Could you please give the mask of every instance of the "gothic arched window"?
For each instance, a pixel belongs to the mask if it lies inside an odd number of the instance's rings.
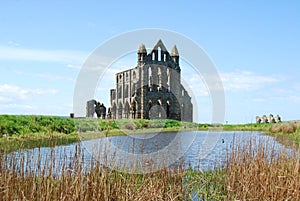
[[[161,49],[162,48],[158,47],[158,61],[161,61]]]
[[[167,105],[166,114],[167,118],[170,118],[171,114],[170,116],[170,111],[171,103],[169,99],[167,102],[167,103],[166,107]]]
[[[148,87],[149,91],[152,91],[153,78],[152,77],[152,70],[150,66],[148,69]]]
[[[162,86],[161,72],[161,68],[159,66],[157,70],[159,71],[157,71],[158,83],[158,91],[160,91]]]
[[[136,78],[136,73],[137,72],[133,71],[133,80],[137,79]]]
[[[167,69],[167,89],[169,93],[170,91],[170,71],[168,67]]]

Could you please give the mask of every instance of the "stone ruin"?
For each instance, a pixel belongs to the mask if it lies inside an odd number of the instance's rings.
[[[110,90],[110,106],[106,114],[106,107],[93,99],[86,102],[86,117],[93,118],[96,113],[98,118],[105,119],[173,119],[191,122],[193,121],[193,104],[187,90],[184,87],[181,82],[181,70],[179,62],[179,53],[175,44],[170,53],[160,39],[149,53],[147,51],[145,45],[141,44],[138,49],[137,54],[137,65],[133,68],[120,72],[115,75],[116,87]]]
[[[256,116],[256,123],[277,123],[281,122],[281,117],[278,115],[277,115],[274,117],[271,113],[268,118],[266,115],[261,116],[263,117]]]
[[[175,44],[170,53],[160,39],[152,49],[153,50],[147,52],[145,45],[141,44],[137,52],[137,65],[133,68],[117,73],[115,79],[116,87],[110,91],[110,107],[108,118],[117,119],[173,119],[191,122],[193,121],[193,105],[191,101],[191,96],[189,96],[188,92],[181,83],[181,68],[179,62],[179,53]]]
[[[106,118],[106,108],[103,103],[101,104],[102,103],[95,101],[97,100],[92,99],[92,100],[87,101],[86,108],[86,117],[91,118],[93,118],[96,113],[97,117],[97,118],[104,119]]]

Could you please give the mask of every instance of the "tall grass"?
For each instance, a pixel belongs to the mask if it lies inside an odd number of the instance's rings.
[[[273,124],[269,129],[270,132],[273,133],[282,133],[284,134],[295,133],[297,129],[297,125],[294,123],[283,123],[281,124]]]
[[[180,167],[172,170],[167,168],[155,172],[144,174],[130,174],[109,169],[97,162],[91,163],[87,171],[83,168],[85,164],[85,158],[79,148],[76,153],[62,155],[63,160],[60,164],[59,172],[53,167],[57,164],[52,157],[42,163],[40,152],[36,162],[38,169],[30,165],[26,160],[31,160],[31,156],[20,158],[13,155],[9,159],[5,153],[0,155],[0,200],[133,200],[189,200],[195,197],[204,200],[300,200],[300,167],[299,156],[282,150],[270,149],[263,143],[253,145],[254,141],[249,141],[247,146],[241,147],[236,144],[232,145],[232,150],[228,150],[227,162],[223,168],[206,172],[191,170],[185,170]],[[173,120],[147,120],[121,121],[81,119],[75,120],[63,120],[54,118],[34,117],[20,117],[12,118],[8,116],[0,117],[0,131],[6,135],[23,135],[22,133],[39,131],[51,133],[53,128],[66,133],[58,126],[61,122],[62,127],[69,125],[76,130],[78,125],[85,131],[93,131],[108,130],[116,128],[132,129],[182,127],[197,127],[204,130],[213,125],[205,124],[201,125],[189,123],[179,123]],[[294,133],[284,132],[290,130],[283,127],[279,129],[269,128],[273,125],[256,125],[251,124],[240,127],[239,129],[256,130],[272,130],[288,136],[299,136],[299,129],[294,126]],[[57,142],[51,139],[50,143],[53,147]],[[225,129],[239,128],[228,125]],[[27,122],[26,118],[32,119]],[[60,121],[65,121],[66,125]]]
[[[88,169],[84,168],[85,162],[85,158],[79,147],[77,152],[66,156],[60,156],[64,159],[60,164],[59,173],[54,167],[55,165],[52,156],[43,164],[39,156],[36,162],[40,168],[36,169],[25,161],[30,159],[30,157],[19,158],[14,156],[8,158],[3,155],[0,159],[0,199],[5,200],[131,200],[190,200],[194,198],[205,200],[300,200],[300,167],[299,156],[286,151],[267,148],[266,144],[260,143],[256,145],[253,141],[250,141],[247,146],[241,147],[236,144],[232,146],[232,150],[229,150],[227,163],[223,168],[204,172],[193,170],[185,170],[180,167],[173,169],[164,168],[156,172],[141,174],[131,174],[112,170],[102,165],[98,162],[90,163]]]
[[[115,171],[109,169],[97,162],[90,164],[88,171],[84,171],[84,157],[78,149],[77,155],[67,156],[64,157],[64,161],[60,164],[61,172],[55,172],[54,158],[50,158],[47,161],[48,164],[42,164],[40,159],[37,165],[40,169],[36,169],[27,163],[28,158],[23,157],[19,158],[14,156],[4,161],[0,161],[0,196],[1,200],[129,200],[184,200],[188,194],[183,184],[183,180],[185,171],[181,169],[173,171],[166,169],[151,173],[143,174],[132,174]]]
[[[226,178],[224,187],[226,188],[228,199],[233,200],[300,200],[300,171],[299,154],[291,153],[287,151],[273,149],[268,149],[266,145],[262,143],[260,143],[253,148],[252,145],[253,142],[249,142],[249,146],[241,147],[237,146],[237,151],[231,151],[228,160],[227,166],[225,169]]]
[[[299,121],[296,121],[292,122],[286,122],[278,124],[273,124],[269,129],[269,135],[274,136],[276,140],[285,145],[286,146],[298,149],[300,148],[300,123]]]

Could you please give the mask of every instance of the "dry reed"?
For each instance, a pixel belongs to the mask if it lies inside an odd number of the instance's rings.
[[[27,165],[24,158],[13,157],[5,161],[1,161],[0,172],[0,199],[3,200],[91,200],[126,200],[130,201],[135,200],[184,200],[187,194],[183,186],[183,175],[185,174],[183,170],[172,171],[165,169],[156,172],[144,174],[134,174],[124,173],[108,169],[98,163],[91,163],[88,171],[84,171],[83,166],[83,157],[79,151],[76,156],[72,156],[73,160],[65,159],[61,167],[62,171],[58,174],[54,171],[53,164],[38,164],[44,168],[37,170]],[[53,163],[53,159],[49,158],[48,163]]]
[[[293,123],[285,123],[281,124],[273,124],[269,129],[270,132],[273,133],[281,133],[285,134],[292,133],[296,132],[297,128],[297,125]]]
[[[250,142],[248,147],[237,147],[237,151],[231,151],[227,168],[226,169],[226,180],[225,185],[227,189],[227,195],[229,200],[296,200],[300,200],[300,173],[299,156],[294,153],[292,154],[287,151],[281,150],[276,150],[275,148],[269,149],[262,142],[255,146],[257,148],[251,148],[253,142]]]
[[[265,143],[260,143],[256,144],[250,140],[246,147],[235,145],[229,151],[227,163],[223,169],[206,172],[202,172],[191,170],[176,169],[176,171],[172,171],[165,169],[155,172],[144,174],[130,174],[108,169],[96,162],[90,164],[88,171],[83,168],[84,155],[79,151],[70,156],[62,157],[64,160],[61,164],[61,170],[58,174],[53,167],[53,161],[51,158],[45,162],[48,164],[42,164],[40,158],[36,159],[39,169],[35,169],[26,162],[26,158],[11,157],[8,160],[5,155],[0,156],[0,200],[105,200],[126,200],[130,201],[139,200],[189,200],[192,196],[199,197],[203,200],[300,200],[300,167],[299,156],[282,150],[272,149],[268,149]]]

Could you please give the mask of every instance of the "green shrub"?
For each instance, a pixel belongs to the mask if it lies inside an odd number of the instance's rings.
[[[129,130],[134,130],[135,129],[135,125],[134,124],[129,122],[130,123],[125,124],[122,128]]]
[[[180,126],[180,122],[176,120],[167,119],[165,122],[164,127],[165,128],[179,127]]]
[[[50,133],[55,132],[68,134],[76,131],[76,127],[73,119],[57,117],[40,116],[36,116],[32,115],[28,116],[20,115],[21,116],[13,115],[0,115],[0,131],[1,135],[22,135],[26,134],[42,132],[45,133]]]

